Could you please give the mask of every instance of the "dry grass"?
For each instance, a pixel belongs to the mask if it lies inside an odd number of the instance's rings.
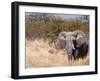
[[[40,40],[30,41],[26,40],[26,66],[25,64],[26,68],[37,67],[47,67],[62,66],[66,66],[81,65],[88,65],[89,63],[89,56],[87,56],[87,57],[83,59],[79,59],[74,61],[69,61],[68,58],[67,54],[62,50],[56,50],[54,46],[55,45],[50,45],[49,46],[48,41],[43,41],[42,39]]]

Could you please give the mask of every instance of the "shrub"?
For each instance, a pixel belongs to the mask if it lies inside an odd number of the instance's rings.
[[[44,38],[43,39],[45,40],[49,39],[50,41],[54,40],[61,31],[68,31],[81,30],[85,32],[89,32],[89,23],[85,22],[87,23],[83,23],[82,20],[83,19],[77,19],[79,18],[73,19],[62,19],[61,17],[53,16],[51,17],[50,17],[48,21],[46,21],[38,19],[39,20],[27,19],[25,22],[25,26],[26,32],[25,30],[26,38],[27,39],[31,39],[29,40],[33,39],[31,40],[38,39]]]

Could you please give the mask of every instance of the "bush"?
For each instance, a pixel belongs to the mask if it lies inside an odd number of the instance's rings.
[[[59,17],[55,16],[51,17],[50,17],[48,21],[41,20],[39,19],[40,20],[35,20],[29,19],[25,21],[25,25],[26,29],[25,33],[26,35],[26,39],[31,39],[29,40],[33,39],[31,40],[39,39],[43,38],[45,40],[49,39],[50,41],[54,40],[61,31],[69,31],[80,30],[85,32],[89,32],[89,23],[83,23],[81,19],[76,19],[78,18],[74,19],[68,19],[70,20],[66,19],[65,20]]]

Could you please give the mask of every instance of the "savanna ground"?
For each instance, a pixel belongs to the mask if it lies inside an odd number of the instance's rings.
[[[46,42],[41,39],[42,40],[27,41],[26,39],[26,66],[27,68],[34,67],[49,67],[62,66],[66,66],[81,65],[88,65],[89,63],[89,56],[87,56],[84,58],[83,59],[81,58],[74,61],[75,60],[69,61],[68,58],[67,53],[63,50],[56,50],[54,46],[55,45],[49,45],[47,41]]]
[[[67,52],[63,50],[57,50],[55,47],[54,41],[52,40],[56,39],[57,35],[62,31],[69,31],[80,30],[86,33],[90,32],[89,31],[89,17],[87,16],[82,16],[78,18],[70,19],[64,19],[60,16],[56,14],[52,15],[54,14],[38,13],[28,13],[28,11],[25,15],[25,22],[26,32],[25,30],[26,38],[26,55],[25,66],[26,68],[41,67],[48,67],[65,66],[72,66],[85,65],[89,65],[89,54],[84,58],[83,59],[81,58],[75,60],[69,61],[68,59]]]

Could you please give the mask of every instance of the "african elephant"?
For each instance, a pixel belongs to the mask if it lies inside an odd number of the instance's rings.
[[[68,59],[75,59],[81,57],[83,57],[85,53],[86,55],[88,51],[88,40],[84,32],[80,31],[67,32],[63,31],[64,32],[60,32],[57,38],[56,44],[57,48],[61,49],[65,49],[66,50],[68,55]]]

